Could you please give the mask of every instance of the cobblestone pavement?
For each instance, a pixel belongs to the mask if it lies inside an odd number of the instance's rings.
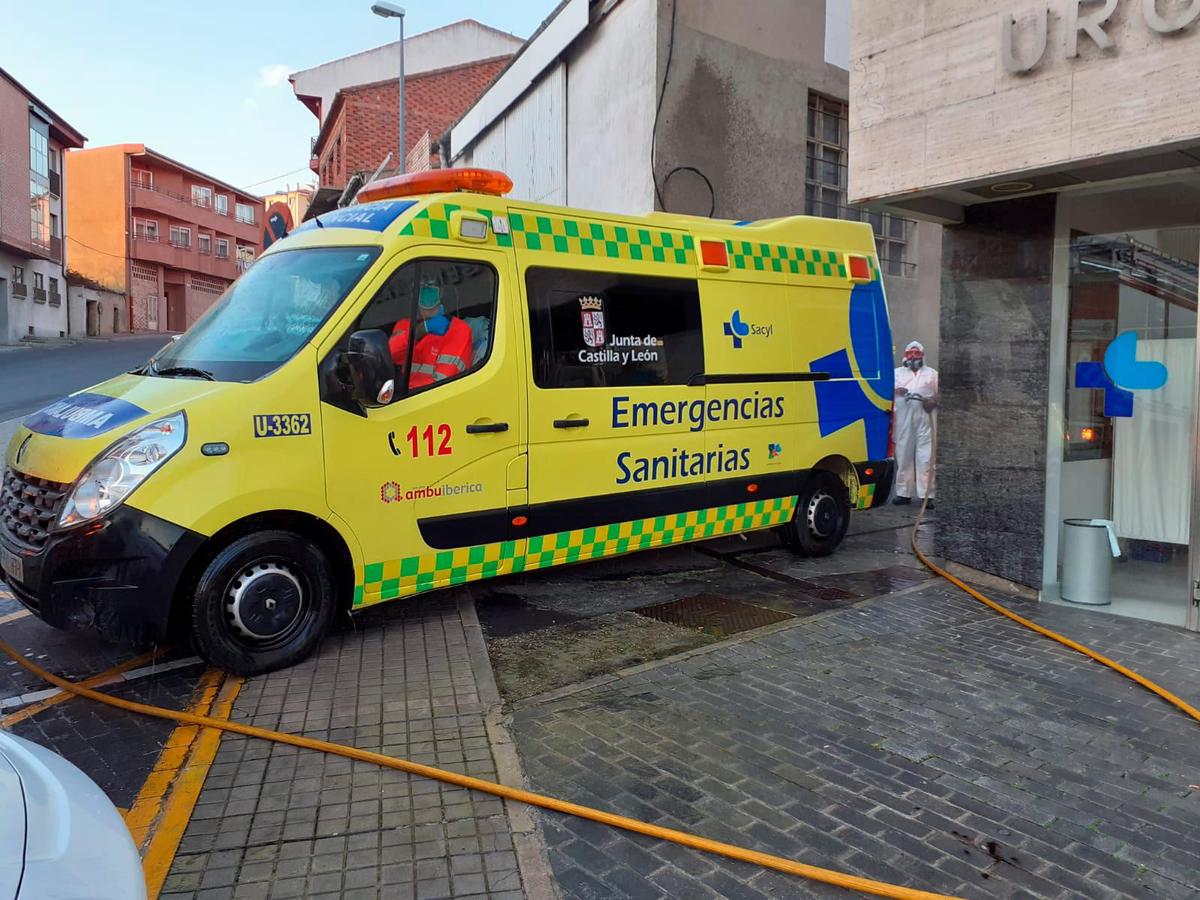
[[[507,900],[524,896],[510,821],[500,799],[338,757],[227,735],[223,740],[164,888],[163,898],[292,898],[296,897],[395,898],[491,897]],[[491,780],[497,779],[497,766],[486,727],[490,672],[478,677],[467,632],[473,623],[473,610],[444,597],[374,609],[325,642],[317,657],[292,668],[247,681],[235,703],[233,720],[389,754]]]
[[[715,645],[566,696],[517,704],[511,727],[533,789],[645,820],[862,876],[968,897],[1200,897],[1200,756],[1196,724],[1127,680],[997,615],[937,581],[902,593],[788,623],[758,637]],[[539,813],[563,897],[845,897],[837,890],[576,820]],[[1193,701],[1200,695],[1200,657],[1196,636],[1163,626],[1009,600],[1014,608],[1122,660]],[[801,561],[793,566],[815,572],[827,561]]]

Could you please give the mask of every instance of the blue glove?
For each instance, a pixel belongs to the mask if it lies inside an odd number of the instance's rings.
[[[428,333],[441,336],[445,334],[449,327],[450,321],[448,317],[442,314],[424,320],[424,327]]]

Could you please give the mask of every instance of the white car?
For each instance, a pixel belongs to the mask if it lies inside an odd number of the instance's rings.
[[[121,816],[100,788],[71,763],[44,748],[0,731],[0,900],[146,900],[146,888],[140,858]]]

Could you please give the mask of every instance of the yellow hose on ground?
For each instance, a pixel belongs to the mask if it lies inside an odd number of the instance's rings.
[[[157,718],[219,730],[340,756],[425,777],[507,799],[582,818],[650,837],[835,886],[897,900],[959,900],[953,897],[889,884],[797,862],[784,858],[707,839],[681,831],[662,827],[520,789],[386,755],[338,744],[121,699],[76,684],[46,671],[0,639],[0,651],[31,673],[65,691],[114,707]]]
[[[992,600],[931,561],[920,549],[917,538],[919,526],[924,517],[929,500],[927,496],[923,501],[911,533],[911,546],[918,560],[929,569],[993,610],[1019,624],[1090,658],[1130,679],[1174,706],[1200,723],[1200,710],[1144,676],[1078,642],[1023,617]],[[936,420],[928,413],[931,419],[931,447],[930,470],[931,475],[935,473],[937,438]]]

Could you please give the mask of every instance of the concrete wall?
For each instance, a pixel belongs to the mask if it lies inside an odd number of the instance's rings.
[[[745,6],[713,0],[679,0],[669,73],[666,69],[671,30],[672,4],[660,2],[658,24],[658,78],[668,77],[658,128],[656,171],[667,210],[706,215],[714,204],[717,217],[754,219],[793,214],[804,210],[808,91],[812,90],[842,100],[848,96],[848,72],[825,61],[825,3],[796,3],[791,0],[756,0],[751,13]],[[696,173],[674,170],[685,166],[697,168],[713,184],[713,192]]]
[[[885,275],[884,279],[897,361],[903,348],[912,340],[919,340],[925,347],[928,364],[936,368],[939,364],[942,248],[942,227],[931,223],[917,222],[910,226],[909,257],[914,266],[905,266],[906,273],[899,275]]]
[[[656,0],[624,0],[573,45],[568,58],[567,101],[567,203],[583,208],[639,214],[654,210],[654,197],[649,165],[655,99],[655,39],[660,3]]]
[[[467,20],[405,39],[405,66],[406,76],[494,57],[514,53],[524,44],[519,37],[492,29],[472,20]],[[322,123],[338,90],[349,86],[372,83],[396,77],[399,63],[398,40],[382,46],[294,73],[291,77],[296,95],[320,97],[323,112],[321,118]]]
[[[68,289],[69,332],[73,336],[108,336],[114,334],[129,333],[128,313],[128,304],[123,294],[80,284],[71,284]]]
[[[942,400],[938,423],[937,486],[939,526],[935,538],[938,555],[1032,587],[1041,587],[1051,304],[1055,197],[1041,197],[969,207],[966,222],[943,231],[940,383]]]
[[[514,187],[511,197],[555,204],[567,204],[567,65],[560,63],[547,72],[535,86],[479,139],[458,163],[502,170],[513,179]]]
[[[887,197],[970,180],[1012,176],[1171,145],[1200,144],[1200,110],[1192,87],[1200,77],[1200,19],[1179,34],[1161,35],[1147,26],[1142,0],[1115,0],[1115,12],[1103,27],[1114,46],[1104,51],[1085,33],[1077,36],[1078,57],[1066,59],[1067,13],[1083,0],[1053,0],[1048,18],[1046,49],[1038,65],[1026,74],[1010,74],[1001,59],[1002,24],[1019,15],[1014,46],[1017,56],[1029,60],[1040,35],[1033,12],[1048,5],[1012,0],[854,0],[851,57],[851,195],[856,200]],[[1163,16],[1178,16],[1195,5],[1188,0],[1158,0],[1156,8]],[[1081,16],[1104,10],[1104,4],[1084,3]]]

